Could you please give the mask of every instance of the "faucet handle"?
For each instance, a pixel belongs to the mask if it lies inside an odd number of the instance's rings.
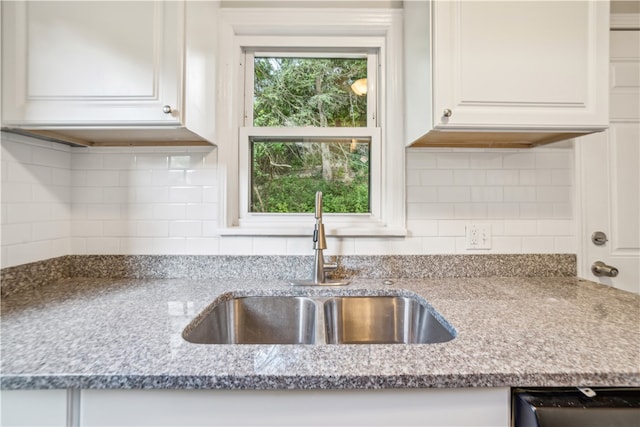
[[[321,219],[322,217],[322,193],[321,191],[317,191],[315,197],[315,219]]]

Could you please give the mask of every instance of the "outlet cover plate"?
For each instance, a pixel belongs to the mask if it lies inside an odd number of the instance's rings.
[[[490,224],[471,223],[467,225],[465,231],[466,245],[466,249],[471,250],[484,250],[491,249],[491,228]]]

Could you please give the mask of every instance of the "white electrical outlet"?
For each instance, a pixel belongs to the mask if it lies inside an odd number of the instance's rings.
[[[491,249],[491,228],[490,224],[468,224],[465,231],[466,243],[466,249],[474,250],[479,249]]]

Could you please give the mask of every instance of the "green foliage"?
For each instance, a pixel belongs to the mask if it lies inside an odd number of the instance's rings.
[[[346,126],[351,127],[366,126],[366,97],[355,95],[349,86],[355,81],[367,75],[367,59],[305,58],[267,58],[257,57],[254,62],[255,73],[254,92],[254,126],[282,127],[301,126],[334,127]]]
[[[369,143],[337,141],[333,142],[284,141],[262,140],[256,138],[252,143],[252,189],[251,212],[313,212],[316,191],[323,191],[323,211],[338,213],[369,213]],[[356,96],[349,87],[353,82],[367,75],[367,59],[297,58],[256,58],[254,64],[255,71],[254,92],[254,127],[300,127],[304,126],[323,127],[353,127],[366,126],[366,96]]]
[[[369,197],[368,183],[355,183],[351,185],[345,185],[338,181],[325,181],[320,177],[299,178],[294,176],[281,176],[266,182],[260,188],[261,197],[257,198],[255,194],[253,199],[254,205],[252,211],[257,212],[288,213],[310,213],[314,211],[315,191],[323,191],[323,212],[342,213],[369,213]],[[264,202],[260,205],[259,200]]]

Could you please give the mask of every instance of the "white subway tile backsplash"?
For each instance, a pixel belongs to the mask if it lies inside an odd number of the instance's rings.
[[[503,170],[490,170],[486,171],[486,184],[489,186],[506,186],[523,185],[527,185],[527,183],[521,180],[521,172],[529,173],[532,171],[522,171],[505,169]],[[529,185],[535,184],[535,182],[530,182]]]
[[[151,205],[153,212],[152,219],[178,220],[186,218],[186,204],[182,203],[168,203],[166,204],[155,204]]]
[[[456,203],[453,205],[454,209],[454,217],[461,219],[484,219],[488,218],[488,204],[484,203]]]
[[[136,231],[135,235],[141,237],[169,237],[169,221],[143,220],[145,221],[136,221]]]
[[[416,220],[408,219],[407,222],[407,228],[411,236],[438,236],[438,227],[439,221],[435,220]]]
[[[559,219],[561,218],[566,219],[573,218],[574,211],[572,204],[567,202],[568,203],[553,203],[553,217]]]
[[[302,255],[311,254],[312,248],[312,244],[310,244],[308,238],[298,237],[290,237],[286,239],[286,255]],[[331,242],[333,246],[333,238]],[[328,243],[329,246],[329,240]]]
[[[13,266],[32,262],[35,260],[42,260],[66,254],[56,254],[52,252],[53,245],[52,241],[32,241],[32,242],[13,245],[8,245],[2,252],[6,251],[7,258],[6,259],[7,266]]]
[[[359,239],[355,241],[355,250],[358,255],[375,255],[388,254],[409,255],[422,253],[422,238],[417,238],[408,237],[404,238],[373,238]]]
[[[558,186],[571,186],[573,182],[573,170],[567,169],[555,169],[551,171],[551,184]]]
[[[32,228],[31,224],[27,223],[15,223],[13,224],[7,224],[3,225],[2,230],[2,245],[13,245],[31,242],[32,238],[31,234]]]
[[[204,220],[206,221],[202,221],[202,236],[205,237],[214,237],[218,236],[218,225],[217,221],[213,220],[209,221]]]
[[[242,255],[251,254],[253,250],[253,238],[249,237],[241,236],[222,236],[219,240],[220,250],[220,254],[227,255]]]
[[[214,147],[152,147],[72,148],[13,135],[7,139],[2,133],[2,266],[72,253],[171,254],[313,254],[309,237],[270,238],[270,237],[218,236],[219,197],[217,151]],[[326,255],[373,254],[519,253],[524,252],[576,252],[573,194],[573,149],[492,150],[411,148],[407,150],[406,195],[408,237],[404,238],[330,238]],[[470,251],[465,248],[464,225],[470,221],[489,222],[493,233],[492,248],[488,251]]]
[[[504,201],[509,202],[532,202],[536,201],[536,197],[537,191],[536,187],[532,186],[506,186],[503,190],[504,197]]]
[[[518,236],[492,236],[492,247],[489,253],[523,253],[522,246],[522,237]]]
[[[436,156],[433,151],[422,149],[409,149],[407,151],[406,160],[407,170],[424,169],[429,169],[437,167],[437,160]]]
[[[571,187],[565,186],[537,186],[536,189],[536,201],[541,202],[556,202],[560,203],[571,199],[572,192]]]
[[[425,170],[419,171],[419,181],[416,185],[430,186],[453,185],[454,183],[454,171],[448,170],[432,169],[434,170]]]
[[[468,169],[469,167],[470,159],[469,161],[470,154],[466,153],[460,153],[449,152],[445,153],[437,153],[437,168],[442,169]]]
[[[103,156],[98,153],[93,153],[90,148],[83,148],[72,151],[71,156],[71,162],[73,170],[98,170],[103,169]]]
[[[1,189],[2,203],[21,203],[28,202],[32,200],[32,184],[28,183],[18,182],[14,183],[11,185],[5,185],[4,183],[7,181],[4,181]]]
[[[119,185],[120,178],[117,171],[95,170],[90,170],[85,172],[85,179],[86,181],[82,184],[88,187],[113,187]]]
[[[103,236],[103,227],[106,228],[107,224],[111,224],[112,222],[95,221],[83,220],[74,220],[72,224],[70,236],[75,237],[88,237]],[[105,235],[111,235],[110,233]]]
[[[8,223],[26,223],[41,222],[49,220],[52,210],[50,204],[46,203],[34,203],[30,202],[28,203],[23,203],[9,204],[7,210],[7,219]]]
[[[571,236],[575,235],[575,224],[573,220],[538,220],[538,234],[542,236],[553,236],[557,237],[564,236]]]
[[[214,169],[197,169],[193,170],[187,170],[186,173],[186,180],[185,180],[188,185],[203,186],[212,185],[216,183],[218,176],[218,171]]]
[[[183,187],[177,186],[173,187],[169,187],[168,192],[169,201],[173,203],[179,202],[188,203],[198,203],[202,202],[202,188],[195,186],[185,186]]]
[[[123,204],[128,202],[132,199],[132,195],[129,189],[122,187],[105,187],[102,192],[103,198],[104,203],[119,203]]]
[[[111,237],[91,237],[86,239],[85,246],[85,254],[94,255],[112,255],[120,253],[120,239]]]
[[[184,218],[194,220],[194,219],[201,220],[216,220],[218,216],[218,205],[214,203],[190,203],[186,205],[186,212]]]
[[[169,221],[169,237],[198,237],[202,236],[202,221]]]
[[[192,255],[215,255],[219,254],[219,238],[209,238],[205,237],[191,238],[187,237],[186,240],[186,245],[185,254]]]
[[[504,200],[503,187],[471,187],[471,202],[501,202]]]
[[[437,187],[428,187],[409,186],[407,189],[407,203],[436,203],[438,199]]]
[[[555,169],[568,169],[572,168],[573,150],[558,149],[560,150],[553,150],[545,152],[540,152],[535,154],[536,168]]]
[[[123,153],[108,153],[103,155],[103,168],[109,170],[129,170],[135,168],[135,157],[129,154]]]
[[[163,154],[157,154],[153,153],[145,154],[139,153],[135,158],[135,167],[138,169],[145,169],[149,170],[162,169],[168,169],[168,156]]]
[[[217,203],[218,201],[218,188],[214,186],[203,186],[202,189],[202,202],[205,203]]]
[[[484,186],[487,179],[487,175],[485,171],[473,170],[454,170],[453,173],[453,185],[463,185]],[[446,186],[446,183],[441,184]]]
[[[252,253],[256,255],[283,255],[287,253],[287,239],[283,237],[284,238],[274,237],[254,237],[253,240],[253,246]]]
[[[520,211],[520,205],[517,203],[491,203],[487,205],[487,218],[496,218],[507,219],[518,218],[521,216]]]
[[[455,238],[449,237],[431,237],[423,238],[422,245],[422,254],[456,254],[456,243]]]
[[[55,168],[66,169],[71,169],[71,161],[68,150],[65,146],[64,148],[53,149],[36,149],[32,151],[32,163],[38,165]]]
[[[406,173],[406,177],[405,181],[407,186],[418,186],[422,184],[421,179],[421,175],[422,171],[420,170],[407,170]]]
[[[530,253],[554,253],[555,251],[554,239],[551,237],[546,237],[539,236],[535,237],[522,237],[522,248],[523,252]]]
[[[538,224],[536,220],[510,220],[508,221],[504,221],[503,230],[503,234],[506,236],[521,236],[525,235],[536,236],[537,234]]]
[[[440,219],[444,218],[446,219],[455,217],[454,212],[454,205],[450,203],[407,203],[407,219]]]
[[[17,135],[10,135],[2,132],[2,149],[1,154],[3,161],[26,164],[32,163],[32,144],[21,142],[15,139]]]
[[[70,235],[70,223],[67,221],[52,222],[54,221],[48,221],[44,222],[36,222],[31,224],[32,231],[31,236],[32,240],[41,241],[52,240],[68,238]]]
[[[536,159],[534,154],[530,152],[523,152],[517,151],[512,153],[505,153],[503,159],[503,163],[502,167],[505,169],[531,169],[535,168],[536,164]]]
[[[554,237],[554,253],[575,253],[577,246],[577,239],[575,235],[570,236],[560,237]]]
[[[136,221],[123,220],[121,221],[104,221],[101,228],[102,230],[102,235],[110,237],[124,237],[131,236],[135,235],[136,231]],[[89,232],[87,235],[91,236],[91,232]],[[100,230],[100,229],[96,227],[96,230]],[[99,234],[93,234],[96,235],[101,235]]]
[[[153,174],[151,170],[125,170],[119,172],[119,185],[122,186],[133,188],[140,186],[151,186],[153,180],[152,178]]]
[[[105,203],[98,203],[94,204],[87,204],[86,211],[87,219],[92,220],[117,220],[121,218],[121,208],[120,204],[113,203],[109,204]]]
[[[439,220],[438,223],[438,236],[464,236],[467,224],[467,221],[461,220]]]
[[[103,189],[98,187],[74,187],[71,192],[73,201],[76,203],[99,203],[103,201]]]
[[[163,186],[150,186],[146,187],[135,187],[133,191],[135,195],[134,198],[135,202],[140,203],[168,203],[170,200],[169,191],[169,187]]]
[[[191,154],[187,153],[185,154],[181,154],[171,155],[169,158],[169,169],[188,169],[201,167],[204,163],[202,154],[195,153]]]
[[[497,169],[503,167],[503,155],[499,152],[483,152],[479,153],[474,153],[470,156],[469,160],[469,164],[471,169]]]
[[[470,187],[462,186],[441,186],[437,188],[437,198],[438,202],[446,203],[455,202],[467,202],[471,201],[471,194]]]

